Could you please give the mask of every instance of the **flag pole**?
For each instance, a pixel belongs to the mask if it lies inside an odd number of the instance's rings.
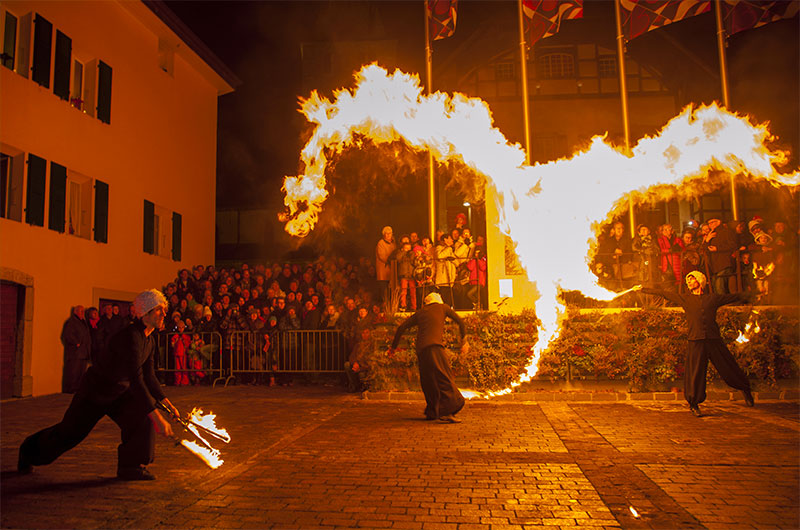
[[[531,147],[529,121],[529,108],[528,87],[527,64],[527,54],[524,31],[522,0],[518,0],[518,13],[519,23],[520,45],[521,69],[522,82],[523,102],[524,131],[526,150],[526,164],[531,165]]]
[[[617,37],[617,47],[620,82],[621,101],[622,107],[624,137],[626,156],[630,156],[630,140],[628,110],[627,89],[624,51],[625,43],[622,31],[620,8],[620,0],[614,0]],[[633,196],[629,195],[629,211],[630,229],[631,237],[635,237],[635,221],[633,200]]]
[[[715,0],[715,13],[717,29],[717,40],[721,79],[723,104],[726,109],[730,108],[728,85],[728,80],[725,49],[726,45],[726,37],[724,27],[722,20],[721,5],[721,0]],[[738,214],[737,199],[735,185],[735,176],[732,172],[730,176],[731,196],[731,204],[733,219],[734,221],[738,220]]]
[[[436,244],[435,238],[436,232],[435,209],[435,182],[433,152],[429,149],[428,152],[428,168],[429,222],[429,231],[432,244]],[[430,95],[432,91],[432,49],[430,39],[430,28],[428,0],[423,0],[425,24],[425,42],[426,64],[426,87],[427,95]]]

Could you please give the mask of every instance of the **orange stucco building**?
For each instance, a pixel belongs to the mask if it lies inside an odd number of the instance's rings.
[[[0,4],[2,63],[0,70],[0,150],[2,154],[2,217],[0,221],[0,257],[3,397],[37,395],[61,391],[63,352],[59,334],[74,305],[99,307],[101,300],[129,301],[141,290],[163,285],[180,268],[214,261],[217,115],[218,96],[231,92],[239,81],[163,4],[125,1],[89,2],[10,1]]]

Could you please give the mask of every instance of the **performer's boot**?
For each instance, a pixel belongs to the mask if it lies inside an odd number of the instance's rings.
[[[750,390],[748,389],[746,390],[742,390],[746,406],[751,407],[755,406],[754,405],[754,399]]]
[[[693,415],[697,417],[701,417],[703,415],[702,414],[698,405],[696,404],[691,404],[690,402],[689,406],[690,410]]]

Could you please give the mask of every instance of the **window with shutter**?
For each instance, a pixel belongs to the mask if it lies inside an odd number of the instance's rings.
[[[33,225],[40,226],[44,226],[44,208],[45,194],[46,172],[46,161],[36,155],[30,154],[28,158],[28,174],[27,187],[26,210],[26,222]]]
[[[34,23],[34,43],[32,73],[32,80],[44,87],[49,88],[50,82],[52,35],[53,25],[37,13]]]
[[[95,198],[94,221],[94,240],[101,243],[108,243],[108,215],[109,185],[99,180],[95,180]]]
[[[53,84],[53,90],[56,95],[64,100],[68,100],[70,95],[70,73],[72,50],[72,40],[60,31],[56,30],[55,58]]]
[[[12,14],[5,11],[4,24],[2,60],[2,65],[12,70],[14,69],[16,52],[17,22],[17,18]]]
[[[99,60],[98,69],[98,81],[97,104],[97,118],[104,123],[110,124],[111,102],[112,72],[111,67]]]
[[[66,167],[51,161],[50,168],[50,182],[49,221],[48,227],[52,230],[63,233],[65,229],[66,184],[67,180]]]
[[[152,202],[145,200],[144,203],[143,238],[143,251],[150,254],[154,254],[155,250],[154,244],[155,214],[154,204]]]
[[[175,261],[181,261],[181,246],[182,242],[181,238],[182,234],[182,217],[180,214],[173,212],[172,219],[172,259]]]

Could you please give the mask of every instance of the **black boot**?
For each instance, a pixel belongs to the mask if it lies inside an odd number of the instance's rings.
[[[748,390],[742,390],[746,406],[751,407],[755,406],[754,405],[754,399],[753,397],[750,389],[746,389]]]

